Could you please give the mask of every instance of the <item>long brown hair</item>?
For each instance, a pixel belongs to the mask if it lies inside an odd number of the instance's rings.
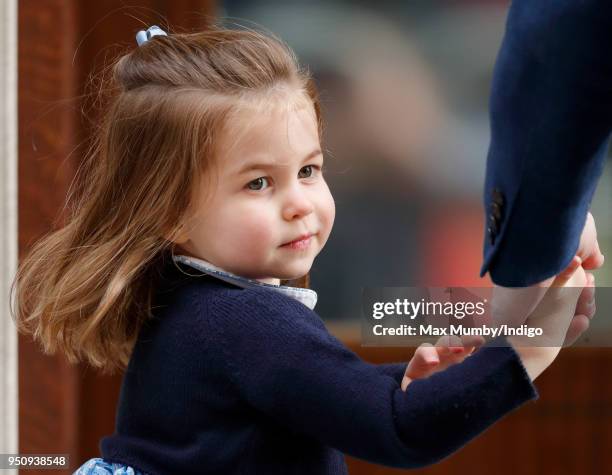
[[[322,130],[320,105],[315,85],[309,73],[300,67],[292,50],[274,35],[246,29],[232,30],[212,25],[206,31],[158,36],[120,56],[110,64],[110,99],[73,183],[76,192],[67,198],[67,216],[64,225],[39,239],[21,263],[11,287],[11,296],[17,286],[16,309],[10,308],[19,332],[32,335],[46,354],[62,351],[71,363],[83,360],[107,373],[126,367],[141,326],[151,314],[151,305],[161,268],[175,248],[174,242],[191,205],[191,191],[213,166],[215,138],[235,111],[249,99],[273,98],[268,92],[280,86],[294,90],[314,103],[321,138]],[[280,283],[308,288],[310,277],[306,275],[299,279]]]

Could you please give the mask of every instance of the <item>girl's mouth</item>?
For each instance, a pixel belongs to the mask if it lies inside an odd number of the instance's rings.
[[[313,235],[308,235],[306,236],[294,241],[292,241],[279,247],[286,249],[299,250],[303,250],[308,248],[310,244]]]

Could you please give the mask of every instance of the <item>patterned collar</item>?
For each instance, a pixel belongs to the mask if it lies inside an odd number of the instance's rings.
[[[262,287],[274,290],[282,293],[297,300],[313,310],[317,302],[317,294],[314,290],[288,286],[270,284],[247,278],[230,273],[202,259],[185,255],[174,255],[172,259],[176,262],[182,263],[210,275],[243,288]]]

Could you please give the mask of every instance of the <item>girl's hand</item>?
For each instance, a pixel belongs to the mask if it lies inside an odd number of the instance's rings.
[[[460,338],[455,336],[442,336],[433,347],[430,343],[422,343],[416,350],[414,355],[408,364],[401,385],[402,391],[406,391],[409,384],[415,379],[421,379],[426,378],[437,372],[442,371],[454,364],[460,363],[473,352],[476,348],[484,343],[484,338],[477,336]]]
[[[520,337],[514,338],[517,342],[524,340],[528,346],[556,347],[558,351],[571,331],[570,328],[572,320],[583,315],[589,316],[588,308],[584,308],[594,296],[591,290],[584,290],[589,288],[589,282],[592,286],[595,280],[583,270],[581,258],[576,255],[566,268],[561,273],[557,275],[536,309],[530,314],[525,323],[530,327],[540,328],[543,332],[542,336],[531,338]],[[583,300],[579,297],[583,295]],[[587,302],[583,301],[586,297]]]
[[[574,316],[571,321],[562,346],[571,346],[589,327],[591,319],[594,317],[596,311],[595,296],[595,278],[592,273],[586,272],[586,285],[579,296]]]
[[[555,359],[558,355],[564,340],[573,339],[583,326],[572,322],[580,322],[583,316],[588,318],[594,314],[594,308],[590,308],[590,300],[594,295],[592,290],[583,290],[594,283],[593,278],[586,274],[581,265],[582,260],[576,255],[566,269],[557,276],[539,304],[526,321],[526,325],[542,329],[542,335],[532,338],[524,336],[507,336],[508,340],[520,357],[524,367],[533,382]]]

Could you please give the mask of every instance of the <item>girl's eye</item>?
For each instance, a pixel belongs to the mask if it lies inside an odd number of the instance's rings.
[[[310,171],[311,172],[306,175],[308,176],[300,176],[300,178],[308,178],[312,176],[313,174],[313,173],[312,169],[315,168],[319,169],[320,168],[316,165],[309,165],[304,167],[303,167],[301,171],[300,172],[303,170],[309,169]]]
[[[268,178],[264,177],[260,177],[254,180],[253,180],[247,184],[247,188],[253,191],[260,191],[266,188],[261,185],[265,181],[269,187]],[[322,167],[315,165],[309,165],[302,168],[299,173],[299,178],[309,178],[313,176],[313,168],[318,170]],[[302,171],[307,170],[306,175],[302,175]]]
[[[266,181],[267,184],[267,178],[265,177],[260,177],[248,183],[247,186],[250,190],[257,191],[259,191],[263,189],[260,185],[261,185],[262,181]],[[250,186],[255,184],[255,187]]]

